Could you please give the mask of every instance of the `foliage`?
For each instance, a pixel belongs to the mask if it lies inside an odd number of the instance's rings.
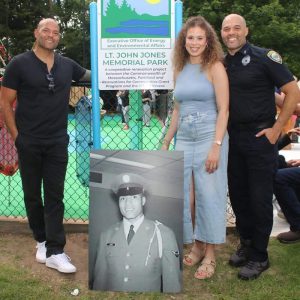
[[[89,0],[64,0],[66,1],[61,1],[61,5],[53,5],[53,10],[54,14],[60,21],[62,36],[59,48],[62,54],[73,59],[82,65],[82,66],[90,68],[90,44],[89,33],[90,29],[89,14],[89,3],[93,1]]]
[[[148,20],[155,21],[153,20],[159,21],[168,20],[168,16],[165,15],[155,16],[147,14],[138,14],[132,6],[125,0],[123,0],[121,4],[119,5],[116,4],[116,0],[110,0],[107,5],[108,6],[104,9],[104,13],[102,17],[102,25],[105,24],[105,26],[102,26],[102,37],[109,37],[106,31],[107,28],[112,28],[117,27],[125,21],[132,20],[136,21],[137,20]],[[114,35],[117,37],[121,37],[124,35],[121,33],[118,35]]]
[[[37,0],[33,1],[25,0],[4,0],[3,6],[1,4],[0,15],[0,38],[3,42],[5,46],[9,51],[13,55],[23,51],[31,48],[33,44],[33,30],[35,26],[36,20],[41,19],[44,14],[44,12],[48,10],[48,6],[46,2]]]
[[[184,17],[195,15],[203,15],[219,32],[224,16],[230,13],[238,13],[244,16],[250,30],[249,40],[256,45],[273,49],[279,52],[294,74],[300,77],[300,53],[299,49],[300,31],[300,0],[294,0],[203,0],[199,1],[193,0],[182,0],[184,5]],[[0,19],[0,38],[12,56],[31,48],[33,43],[33,31],[39,20],[43,17],[55,17],[61,21],[62,37],[59,49],[65,55],[74,59],[84,66],[89,67],[90,62],[89,25],[89,17],[88,13],[90,0],[66,0],[62,1],[46,0],[1,0]],[[123,0],[121,8],[126,10],[128,14],[135,14],[134,10]],[[119,8],[115,0],[111,0],[106,14],[110,14],[109,9],[113,10],[114,6]],[[111,15],[109,19],[121,21],[115,15]]]
[[[105,22],[107,28],[108,27],[114,27],[119,25],[122,21],[130,19],[135,19],[139,17],[139,16],[132,7],[128,4],[126,0],[123,0],[121,7],[117,5],[115,0],[110,0],[105,10],[105,13],[103,17],[103,22]]]
[[[0,299],[22,299],[26,300],[33,299],[49,299],[54,300],[77,299],[69,293],[77,287],[80,292],[78,299],[84,300],[101,299],[123,299],[128,300],[135,299],[140,300],[149,299],[175,299],[236,300],[262,300],[266,299],[279,300],[287,300],[300,299],[300,274],[299,267],[300,263],[299,244],[287,245],[281,244],[272,237],[269,247],[270,261],[271,267],[256,280],[248,281],[238,280],[237,275],[239,269],[230,267],[227,262],[228,258],[236,248],[238,241],[231,233],[227,237],[227,243],[219,246],[217,250],[217,267],[215,275],[209,280],[194,280],[194,274],[198,266],[190,267],[184,267],[183,276],[183,292],[179,294],[111,292],[89,291],[87,285],[88,279],[83,276],[85,267],[82,263],[81,268],[75,276],[63,275],[55,271],[50,272],[45,266],[33,266],[38,263],[33,262],[32,266],[24,265],[24,253],[33,252],[27,244],[23,247],[27,250],[21,251],[12,248],[16,243],[11,241],[19,236],[1,234],[0,239],[0,248],[1,252],[0,265]],[[77,256],[77,261],[86,260],[81,256]],[[32,253],[32,261],[35,258]],[[46,268],[44,272],[41,268]]]
[[[5,2],[0,11],[0,40],[2,40],[6,48],[12,56],[31,49],[34,40],[33,36],[33,32],[37,24],[42,18],[53,17],[59,21],[61,26],[62,37],[59,47],[60,52],[65,55],[72,58],[84,66],[89,67],[90,58],[89,43],[89,19],[88,12],[90,0],[66,0],[62,1],[40,0],[1,0]]]
[[[249,37],[249,41],[255,45],[267,48],[271,48],[279,52],[283,57],[284,61],[295,75],[300,76],[300,54],[299,50],[300,30],[300,0],[253,0],[249,1],[239,0],[205,0],[201,1],[189,0],[183,0],[184,8],[184,18],[194,15],[202,15],[213,25],[217,32],[220,30],[223,18],[228,14],[233,13],[237,13],[245,17],[250,31]]]

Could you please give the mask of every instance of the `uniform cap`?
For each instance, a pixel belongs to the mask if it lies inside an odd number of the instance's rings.
[[[121,196],[144,194],[145,191],[144,186],[145,186],[145,182],[144,178],[139,175],[130,173],[124,173],[117,176],[116,179],[113,189],[114,193],[116,194],[118,198]]]

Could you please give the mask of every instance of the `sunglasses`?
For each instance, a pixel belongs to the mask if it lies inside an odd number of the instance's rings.
[[[54,78],[52,74],[51,73],[47,73],[49,74],[46,74],[46,77],[49,82],[48,89],[50,92],[54,93],[55,84],[54,82]]]

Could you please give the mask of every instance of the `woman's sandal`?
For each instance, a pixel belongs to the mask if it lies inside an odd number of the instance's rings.
[[[196,272],[195,273],[194,277],[197,279],[201,279],[199,280],[211,278],[214,274],[216,266],[216,262],[215,261],[208,258],[204,258],[201,263]]]
[[[189,254],[185,255],[183,259],[183,264],[187,266],[193,266],[200,262],[203,258],[204,257],[204,253],[203,251],[197,252],[192,248]]]

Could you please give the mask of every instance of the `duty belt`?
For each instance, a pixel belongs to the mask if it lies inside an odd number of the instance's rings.
[[[244,123],[230,123],[228,127],[229,129],[248,130],[256,130],[268,128],[272,127],[275,122],[275,120],[271,121],[258,122]]]

